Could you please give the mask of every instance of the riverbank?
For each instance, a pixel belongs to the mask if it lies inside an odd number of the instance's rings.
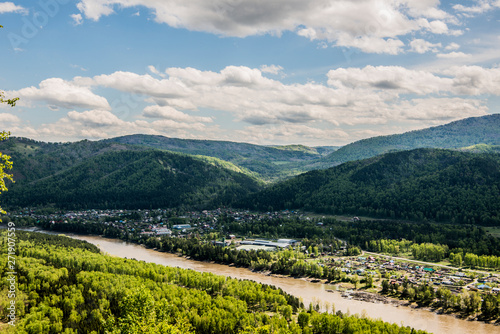
[[[391,303],[377,302],[369,299],[345,298],[337,290],[337,285],[330,284],[324,280],[303,277],[299,278],[259,271],[253,271],[247,268],[225,265],[214,263],[191,260],[182,255],[156,251],[135,243],[131,243],[118,239],[109,239],[97,236],[66,234],[74,238],[87,241],[98,246],[103,252],[116,256],[129,258],[171,266],[212,273],[240,279],[247,279],[281,288],[286,292],[302,299],[306,307],[309,303],[318,304],[323,310],[326,305],[333,305],[335,310],[350,314],[359,314],[375,319],[379,318],[385,321],[399,324],[403,323],[412,327],[436,333],[447,333],[451,332],[477,334],[497,334],[498,327],[478,321],[465,321],[448,314],[440,314],[430,309],[407,307],[400,307]],[[58,232],[48,232],[58,234],[65,234]],[[456,330],[450,331],[450,327]]]
[[[419,305],[418,303],[402,299],[394,298],[388,295],[365,291],[358,289],[356,290],[342,286],[342,283],[336,284],[323,279],[323,280],[307,277],[294,277],[287,275],[273,274],[268,271],[257,271],[257,273],[273,277],[306,281],[312,283],[317,283],[327,285],[331,285],[335,287],[335,289],[327,289],[326,292],[340,294],[341,297],[347,300],[353,300],[368,303],[390,305],[394,307],[402,307],[414,310],[420,310],[433,313],[442,316],[446,316],[465,321],[474,321],[494,326],[500,326],[500,319],[487,319],[481,318],[477,315],[473,315],[446,310],[442,307],[434,307],[427,305]]]
[[[470,322],[473,321],[494,326],[500,326],[500,320],[486,320],[474,315],[470,315],[462,313],[452,312],[445,310],[441,307],[434,307],[427,305],[419,305],[418,303],[402,299],[395,298],[389,295],[367,291],[362,289],[352,289],[352,287],[347,287],[342,283],[332,283],[327,280],[308,277],[296,277],[288,275],[278,274],[274,274],[270,271],[262,271],[252,270],[248,268],[240,267],[242,269],[248,269],[252,272],[257,274],[281,279],[298,280],[314,284],[328,285],[336,288],[334,289],[326,289],[325,292],[340,295],[343,299],[348,300],[359,301],[365,303],[389,305],[393,307],[400,307],[412,310],[417,310],[432,313],[441,316],[446,316],[451,318]],[[322,305],[317,304],[318,300],[315,300],[312,306],[322,308]],[[183,257],[182,254],[175,254],[176,256]],[[234,267],[234,265],[230,265],[227,267]]]
[[[427,306],[421,306],[416,303],[413,303],[409,301],[404,301],[399,299],[395,299],[384,295],[362,291],[345,291],[340,293],[342,297],[348,299],[352,299],[365,302],[377,304],[389,304],[398,307],[405,307],[423,310],[434,313],[438,315],[444,315],[449,316],[466,321],[476,321],[495,326],[500,326],[500,320],[489,320],[481,319],[475,315],[459,314],[447,311],[440,307],[436,308]],[[336,292],[331,290],[327,292]]]
[[[488,334],[497,334],[498,327],[478,322],[469,322],[450,316],[441,315],[421,309],[413,309],[409,307],[398,307],[388,304],[378,304],[343,298],[340,293],[328,293],[327,290],[336,290],[336,286],[322,282],[312,283],[312,279],[300,278],[293,278],[289,276],[270,274],[272,275],[263,274],[246,268],[230,267],[226,265],[190,260],[184,257],[168,253],[155,251],[142,246],[115,239],[108,239],[100,237],[69,235],[78,239],[87,241],[99,246],[105,253],[122,257],[135,258],[139,260],[204,272],[209,272],[238,279],[251,280],[264,284],[273,285],[292,295],[301,298],[305,305],[319,303],[322,307],[328,303],[344,313],[365,315],[374,319],[381,319],[388,322],[399,324],[404,323],[405,325],[435,333]]]

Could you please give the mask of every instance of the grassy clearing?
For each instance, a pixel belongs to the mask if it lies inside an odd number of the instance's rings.
[[[37,146],[26,144],[17,144],[13,150],[25,155],[32,153],[40,149],[39,148],[38,146]]]
[[[487,233],[495,237],[500,238],[500,227],[487,227],[483,228],[487,231]]]

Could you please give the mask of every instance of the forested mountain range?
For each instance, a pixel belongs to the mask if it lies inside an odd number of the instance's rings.
[[[344,162],[358,160],[367,158],[392,151],[401,150],[409,150],[417,148],[439,148],[458,149],[479,144],[494,145],[500,145],[500,114],[493,114],[485,116],[469,118],[430,128],[392,135],[375,137],[362,140],[346,145],[324,157],[315,165],[322,168],[334,166]]]
[[[500,113],[486,116],[465,119],[441,126],[389,136],[376,137],[358,141],[339,148],[334,146],[309,147],[303,145],[271,146],[261,146],[252,144],[222,141],[181,139],[150,135],[132,135],[96,141],[83,140],[78,142],[64,143],[47,143],[24,138],[12,138],[4,142],[0,142],[0,151],[11,155],[15,163],[13,173],[16,180],[32,180],[51,175],[70,167],[90,157],[111,151],[158,149],[194,155],[213,157],[230,162],[242,171],[267,181],[276,181],[296,175],[309,170],[332,167],[344,162],[367,158],[391,151],[412,149],[422,147],[464,149],[473,152],[500,152]]]
[[[362,215],[417,220],[449,221],[459,223],[470,223],[488,225],[500,225],[500,155],[463,152],[439,149],[414,149],[416,150],[388,153],[360,161],[349,162],[329,169],[312,171],[274,185],[241,201],[238,206],[262,210],[299,209],[324,213]]]
[[[104,140],[104,142],[125,144],[196,155],[208,156],[218,158],[233,163],[250,171],[267,181],[273,181],[298,174],[303,171],[302,165],[317,162],[323,156],[333,151],[337,148],[332,146],[319,147],[315,148],[302,145],[274,146],[274,147],[226,141],[199,140],[171,138],[162,136],[152,135],[130,135]]]
[[[0,143],[0,151],[12,156],[15,184],[8,184],[9,192],[3,194],[2,201],[10,206],[26,206],[52,204],[61,207],[73,208],[82,207],[137,208],[184,206],[189,207],[204,207],[235,204],[263,209],[298,208],[321,212],[342,213],[423,220],[424,219],[497,224],[498,214],[498,185],[498,162],[500,142],[500,114],[462,120],[438,127],[396,135],[367,139],[341,147],[311,147],[296,145],[270,147],[241,143],[201,140],[188,140],[146,135],[134,135],[97,141],[84,140],[72,143],[46,143],[24,138],[12,138]],[[403,151],[408,148],[432,145],[450,147],[456,151],[429,150]],[[337,168],[309,172],[281,183],[277,181],[321,166],[337,166]],[[338,166],[340,162],[378,154],[390,150],[390,154]],[[275,183],[256,195],[250,195],[271,181]]]

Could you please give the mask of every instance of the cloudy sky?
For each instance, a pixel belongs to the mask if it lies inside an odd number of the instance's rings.
[[[94,140],[136,133],[157,134],[171,137],[238,141],[266,144],[343,145],[363,138],[402,132],[448,123],[454,120],[500,112],[500,0],[350,0],[11,0],[0,4],[0,85],[6,96],[21,98],[16,107],[0,106],[0,129],[11,131],[12,135],[50,141]]]

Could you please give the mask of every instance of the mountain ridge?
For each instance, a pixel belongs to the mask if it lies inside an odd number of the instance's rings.
[[[284,149],[275,147],[227,141],[170,138],[165,136],[136,134],[107,139],[103,141],[146,147],[194,155],[203,155],[218,158],[230,162],[254,173],[266,181],[273,181],[294,175],[302,171],[297,168],[301,162],[318,160],[322,155],[312,148],[300,150]]]
[[[491,114],[485,116],[468,118],[441,125],[420,130],[411,131],[400,134],[394,134],[386,136],[379,136],[360,140],[344,146],[326,156],[317,163],[316,167],[328,167],[349,161],[364,159],[394,150],[407,150],[426,147],[456,149],[479,144],[496,145],[500,145],[500,114]]]
[[[237,207],[263,210],[300,209],[320,213],[362,215],[374,217],[393,218],[412,220],[429,220],[500,226],[500,154],[485,154],[465,152],[444,149],[420,148],[408,151],[392,152],[361,160],[347,162],[328,169],[311,171],[273,185],[237,203]]]
[[[227,161],[240,168],[243,172],[268,182],[276,182],[311,170],[328,168],[344,162],[363,159],[389,152],[424,147],[464,149],[476,145],[490,145],[489,151],[495,151],[494,147],[500,145],[500,113],[479,117],[469,118],[430,128],[385,136],[380,136],[357,141],[339,148],[330,146],[310,147],[302,145],[266,146],[237,142],[172,138],[161,136],[140,134],[124,136],[96,141],[85,140],[72,143],[45,143],[23,138],[12,138],[5,142],[0,142],[0,150],[10,153],[9,147],[14,140],[28,148],[16,152],[15,160],[18,165],[27,164],[29,154],[38,158],[29,160],[30,170],[25,165],[22,173],[14,169],[15,179],[23,179],[27,174],[46,175],[71,166],[78,161],[111,150],[137,150],[156,149],[187,154],[212,157]],[[485,151],[486,147],[477,146],[468,150]],[[37,148],[44,152],[37,155]]]
[[[6,204],[16,206],[53,205],[64,208],[129,208],[174,207],[182,206],[189,207],[214,207],[227,204],[235,199],[259,189],[262,185],[258,180],[247,175],[204,160],[183,154],[156,150],[136,151],[122,151],[108,152],[90,158],[58,173],[28,182],[10,185],[11,188],[4,198]]]
[[[64,199],[51,189],[51,185],[73,199],[69,205],[76,204],[77,193],[68,188],[61,180],[70,181],[80,175],[83,184],[92,184],[93,189],[82,188],[73,183],[75,189],[84,189],[91,200],[86,200],[86,206],[97,205],[104,206],[103,202],[95,201],[96,196],[113,197],[111,193],[98,188],[115,189],[116,193],[124,194],[121,202],[116,197],[109,200],[116,207],[122,204],[132,208],[133,204],[129,199],[133,193],[143,191],[141,182],[156,190],[157,201],[146,191],[144,196],[155,205],[182,205],[182,198],[187,206],[228,205],[261,189],[265,183],[276,182],[288,177],[279,187],[289,187],[288,191],[303,194],[307,193],[309,198],[315,198],[314,190],[318,189],[321,182],[326,184],[330,182],[329,178],[325,178],[332,166],[338,166],[340,171],[348,166],[366,164],[382,159],[387,153],[373,157],[378,151],[391,150],[403,157],[409,150],[401,150],[404,145],[410,146],[432,141],[434,137],[440,136],[441,140],[436,140],[436,145],[453,146],[454,154],[468,154],[468,158],[490,156],[497,162],[500,131],[500,115],[489,115],[454,122],[442,126],[396,135],[367,139],[350,144],[322,157],[318,150],[324,149],[323,153],[335,148],[330,147],[316,148],[314,152],[308,146],[296,145],[273,147],[242,143],[201,140],[187,140],[147,135],[134,135],[95,141],[84,140],[72,143],[47,143],[29,139],[14,137],[0,143],[0,151],[12,156],[15,184],[8,183],[9,191],[4,198],[12,205],[27,205],[41,203],[66,203]],[[162,183],[167,165],[160,163],[166,159],[184,161],[183,166],[188,165],[187,160],[197,168],[192,170],[175,168],[168,171],[183,171],[170,178],[175,189],[176,197],[168,197],[157,188],[154,180],[164,188],[168,188],[168,183]],[[356,154],[369,156],[368,158],[340,164],[331,156],[343,156],[351,159],[356,157],[345,153],[353,150],[358,147]],[[374,215],[401,216],[386,208],[373,208],[369,205],[364,210]],[[329,211],[328,205],[324,205],[317,197],[308,208],[314,211]],[[132,157],[136,167],[127,170],[122,156]],[[426,213],[411,213],[407,216],[417,219],[427,218]],[[376,173],[366,178],[382,181],[385,174]],[[287,207],[286,203],[271,205],[276,200],[270,197],[266,206]],[[120,171],[121,179],[111,175],[113,170]],[[414,166],[405,173],[417,173],[418,169]],[[486,219],[475,217],[462,220],[482,221]],[[472,173],[481,173],[481,166],[477,165]],[[303,180],[319,178],[323,180],[309,183]],[[375,192],[368,183],[364,185],[368,192]],[[387,145],[395,141],[399,143],[398,147]],[[462,128],[468,128],[468,132],[461,136]],[[394,167],[386,163],[384,169],[389,170]],[[140,206],[145,206],[146,200],[140,199]],[[169,151],[169,146],[183,152]],[[124,183],[130,186],[130,191],[123,188]],[[211,148],[215,148],[210,157],[207,153]],[[311,170],[316,170],[298,176],[294,175]],[[346,198],[351,198],[353,193],[345,193]],[[186,183],[185,187],[180,181],[183,176]],[[91,175],[100,176],[98,180],[92,179]],[[144,169],[142,165],[151,167],[150,171]],[[341,179],[341,184],[352,180]],[[439,219],[431,214],[428,219]],[[300,182],[304,188],[295,187]],[[285,202],[296,203],[289,198]],[[317,170],[321,166],[329,169]],[[428,157],[430,162],[433,158],[432,154]],[[144,178],[137,177],[141,172]],[[109,183],[106,178],[115,180]],[[157,155],[165,157],[158,160]],[[31,203],[28,196],[35,200]]]

